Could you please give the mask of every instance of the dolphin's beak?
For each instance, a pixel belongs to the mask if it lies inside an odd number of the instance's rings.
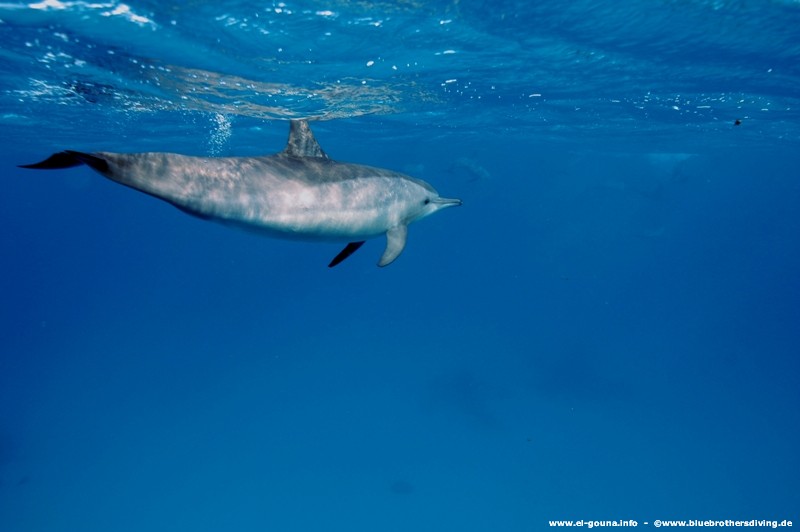
[[[432,200],[432,204],[433,203],[439,206],[439,208],[444,208],[454,206],[461,206],[463,202],[459,199],[455,199],[443,198],[439,197]]]

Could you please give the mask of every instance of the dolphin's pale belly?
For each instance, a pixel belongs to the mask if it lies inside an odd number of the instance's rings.
[[[377,236],[404,222],[402,217],[410,201],[418,202],[418,189],[425,184],[405,175],[386,170],[327,160],[298,159],[281,155],[255,158],[203,158],[161,153],[131,154],[99,153],[111,164],[107,177],[167,201],[195,215],[288,238],[336,240],[350,240]]]

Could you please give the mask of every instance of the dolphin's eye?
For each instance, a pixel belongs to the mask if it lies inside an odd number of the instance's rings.
[[[430,203],[430,199],[428,198],[426,198],[423,203],[424,205],[428,205]]]

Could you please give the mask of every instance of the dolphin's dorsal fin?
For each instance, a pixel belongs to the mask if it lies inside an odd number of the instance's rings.
[[[283,153],[291,157],[315,157],[328,159],[328,157],[318,144],[311,130],[307,120],[290,120],[290,131],[288,141]]]

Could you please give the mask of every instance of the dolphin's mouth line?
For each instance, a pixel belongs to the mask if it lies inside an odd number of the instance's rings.
[[[436,198],[432,200],[432,203],[444,206],[461,206],[463,201],[459,199],[441,198]]]

